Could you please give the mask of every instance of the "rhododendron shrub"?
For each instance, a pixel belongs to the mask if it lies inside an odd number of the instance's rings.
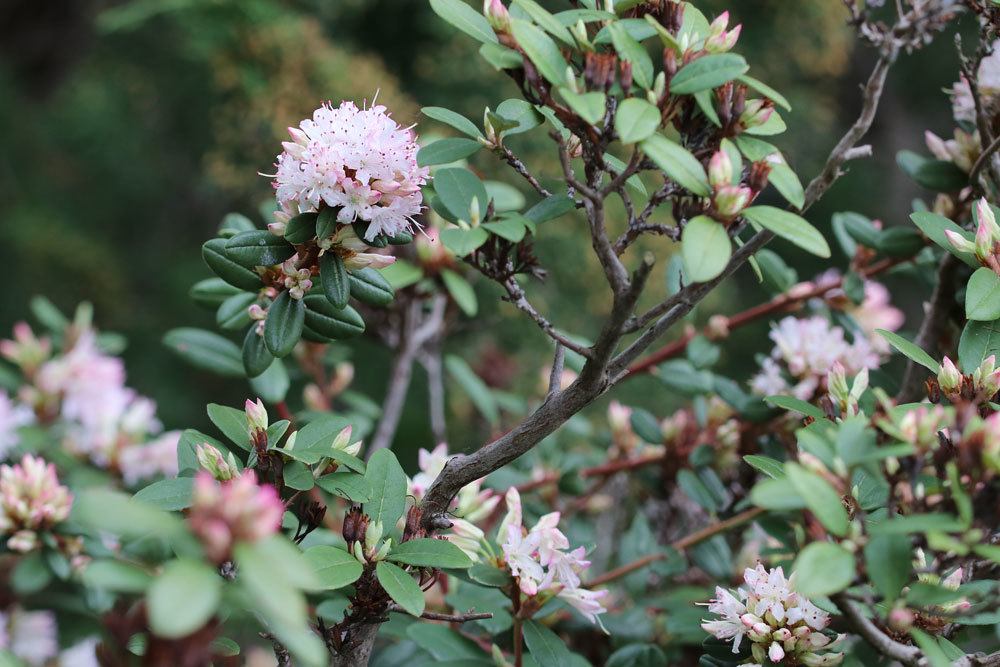
[[[875,54],[858,116],[805,187],[778,146],[790,105],[739,53],[743,29],[727,11],[712,17],[681,0],[570,2],[429,0],[443,22],[479,42],[484,75],[511,78],[521,96],[497,101],[474,120],[442,107],[426,106],[418,128],[399,121],[377,100],[323,102],[286,137],[269,178],[275,198],[262,221],[231,213],[202,248],[208,277],[192,286],[192,301],[214,311],[218,331],[188,327],[167,331],[163,343],[199,377],[217,373],[247,395],[242,405],[208,404],[209,430],[163,430],[152,402],[126,386],[119,338],[98,332],[85,305],[70,322],[43,299],[34,301],[39,327],[21,324],[0,345],[0,524],[5,570],[0,647],[11,664],[288,665],[444,664],[513,666],[634,665],[998,665],[1000,442],[1000,210],[1000,61],[994,49],[1000,10],[991,0],[844,2],[845,17]],[[956,85],[947,93],[954,110],[953,140],[925,134],[930,156],[903,151],[896,163],[930,195],[914,202],[909,225],[888,225],[855,212],[837,213],[825,235],[808,210],[869,147],[859,144],[875,121],[886,78],[898,57],[954,30],[960,13],[979,38],[956,56]],[[534,343],[551,355],[537,391],[516,395],[498,388],[508,370],[499,355],[479,362],[449,336],[469,323],[490,288],[534,328]],[[534,291],[548,270],[533,245],[555,229],[585,236],[594,254],[573,269],[606,314],[587,331],[567,331],[551,320]],[[415,366],[425,369],[430,430],[412,469],[392,451]],[[383,347],[391,369],[383,395],[365,395],[351,381],[372,370],[342,341],[364,335]],[[737,312],[713,312],[703,299],[730,277],[757,282],[768,297]],[[762,344],[755,360],[731,340],[732,332],[756,323]],[[552,156],[529,166],[508,144],[515,134]],[[648,402],[630,406],[617,389],[644,376]],[[812,273],[801,277],[782,254],[809,252]],[[899,285],[924,307],[907,311],[894,299]],[[723,356],[748,360],[742,375],[727,374]],[[499,166],[510,178],[483,182],[481,175]],[[649,280],[656,263],[666,264],[666,282]]]

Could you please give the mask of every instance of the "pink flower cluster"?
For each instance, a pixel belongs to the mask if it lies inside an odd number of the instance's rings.
[[[474,560],[478,560],[484,533],[475,523],[488,517],[499,503],[500,497],[491,490],[482,488],[482,478],[462,488],[453,502],[451,510],[452,527],[444,537],[463,550]],[[442,470],[450,457],[445,443],[440,443],[431,451],[421,448],[418,453],[418,464],[420,471],[410,480],[408,493],[419,501]]]
[[[162,424],[156,419],[156,404],[125,385],[125,367],[121,359],[107,354],[100,349],[95,331],[90,326],[77,321],[66,331],[67,348],[53,356],[48,338],[37,339],[25,323],[16,324],[14,340],[0,341],[0,354],[19,365],[27,382],[18,393],[19,404],[12,409],[4,405],[5,397],[0,397],[0,458],[16,443],[10,423],[26,424],[25,415],[35,412],[43,416],[45,422],[58,420],[65,434],[65,444],[70,451],[87,456],[100,466],[117,466],[128,485],[159,474],[176,475],[176,447],[180,432],[164,433],[150,443],[146,440],[162,432]]]
[[[59,483],[54,465],[32,455],[25,455],[19,464],[0,466],[0,532],[9,537],[7,545],[11,550],[25,552],[33,550],[39,543],[38,532],[47,530],[68,517],[72,504],[72,496],[67,488]]]
[[[221,563],[229,559],[233,546],[241,542],[256,542],[275,533],[279,529],[284,511],[284,506],[275,489],[269,485],[258,485],[255,473],[250,470],[228,481],[220,483],[209,472],[201,471],[196,475],[191,507],[188,520],[192,530],[202,542],[208,558],[217,563]]]
[[[33,414],[30,408],[14,401],[4,392],[0,392],[0,459],[6,458],[8,452],[20,442],[17,430],[33,421]]]
[[[277,217],[280,223],[299,213],[318,210],[321,205],[339,208],[337,221],[346,224],[359,220],[369,223],[365,238],[371,240],[380,233],[392,235],[411,229],[412,219],[421,211],[422,197],[420,188],[426,181],[429,169],[418,167],[416,160],[417,146],[413,129],[400,127],[386,112],[386,108],[378,104],[361,110],[353,102],[343,101],[338,108],[326,103],[296,128],[288,128],[293,140],[283,143],[284,151],[277,159],[274,187],[281,210]]]
[[[590,566],[590,562],[584,559],[585,550],[582,546],[569,551],[569,539],[557,528],[561,513],[555,512],[542,516],[529,531],[524,527],[520,497],[516,488],[511,487],[506,494],[507,514],[498,528],[497,539],[501,544],[504,560],[511,573],[518,581],[520,591],[528,597],[550,592],[567,602],[590,621],[600,624],[599,615],[607,611],[599,601],[608,594],[608,590],[594,591],[582,587],[580,574]]]
[[[759,663],[769,660],[773,664],[807,665],[812,667],[841,664],[844,653],[820,653],[834,648],[843,639],[842,635],[833,640],[821,631],[829,625],[830,616],[794,590],[792,582],[786,579],[781,567],[768,571],[759,562],[755,569],[747,568],[744,573],[745,586],[734,593],[720,587],[716,587],[716,597],[707,604],[708,610],[719,618],[703,621],[702,628],[716,638],[733,642],[733,653],[738,653],[744,636],[750,639],[753,658]]]

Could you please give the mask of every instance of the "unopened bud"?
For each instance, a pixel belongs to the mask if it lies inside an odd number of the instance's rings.
[[[511,27],[510,16],[508,10],[504,5],[501,0],[484,0],[483,7],[483,13],[491,27],[498,33],[509,33]]]
[[[731,185],[733,176],[733,167],[732,162],[727,151],[719,150],[713,154],[709,162],[708,175],[710,184],[716,188],[724,186]]]
[[[369,526],[364,541],[366,549],[373,549],[377,546],[383,535],[383,526],[381,522],[377,521]]]
[[[743,186],[726,185],[718,188],[715,193],[713,200],[717,212],[728,219],[734,217],[744,210],[751,200],[753,192],[748,188]]]
[[[949,358],[945,357],[940,367],[937,378],[942,391],[947,394],[956,392],[960,389],[962,381],[962,374]]]
[[[958,251],[964,253],[977,254],[977,244],[965,238],[965,236],[952,230],[945,230],[944,233],[952,247]]]
[[[228,462],[216,448],[206,443],[207,444],[200,444],[196,446],[196,457],[200,466],[211,474],[216,480],[225,481],[232,479],[240,474],[232,453],[230,453]]]
[[[266,431],[268,427],[268,415],[266,410],[262,401],[258,398],[256,402],[247,399],[245,403],[245,410],[248,423],[251,432],[256,431]]]
[[[745,129],[749,129],[761,126],[769,120],[774,111],[772,104],[769,100],[757,99],[753,99],[746,102],[745,108],[738,119]]]

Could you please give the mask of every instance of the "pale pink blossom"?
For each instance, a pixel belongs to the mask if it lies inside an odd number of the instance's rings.
[[[201,471],[196,476],[190,512],[188,520],[194,533],[199,537],[208,557],[215,562],[221,563],[228,559],[235,544],[243,542],[250,543],[258,541],[273,534],[279,529],[284,511],[284,505],[274,488],[269,485],[258,485],[254,471],[247,471],[229,481],[219,484],[209,472]]]
[[[72,496],[67,488],[59,483],[54,465],[34,456],[26,454],[17,465],[0,465],[0,532],[9,536],[8,547],[17,551],[31,551],[37,544],[37,532],[47,530],[68,517],[72,504]]]
[[[413,217],[420,213],[422,202],[420,188],[426,181],[429,171],[416,164],[417,143],[412,129],[400,127],[386,112],[386,108],[378,104],[361,110],[353,102],[345,101],[337,107],[325,103],[296,128],[289,128],[293,141],[283,143],[284,151],[278,158],[274,184],[278,202],[286,216],[316,210],[322,205],[338,207],[338,221],[345,224],[359,220],[369,223],[365,236],[368,241],[381,233],[394,235],[411,229]]]
[[[181,435],[181,431],[170,431],[146,443],[128,445],[122,448],[118,460],[118,466],[125,484],[132,486],[143,480],[149,479],[157,476],[174,477],[178,474],[177,447]]]
[[[707,604],[708,611],[717,618],[703,621],[702,628],[714,637],[733,642],[733,652],[738,654],[743,637],[750,638],[753,658],[763,662],[765,655],[771,663],[780,664],[788,660],[788,664],[819,664],[838,665],[843,659],[843,653],[816,653],[820,649],[829,650],[837,644],[821,632],[830,622],[830,616],[794,590],[794,580],[786,579],[781,567],[767,571],[759,562],[755,568],[747,568],[744,572],[744,586],[734,592],[718,587],[714,598]]]
[[[18,429],[31,423],[34,417],[31,408],[14,401],[4,392],[0,390],[0,460],[5,459],[9,452],[19,443]]]
[[[54,613],[46,610],[36,611],[27,611],[19,607],[15,607],[6,613],[0,613],[0,626],[3,632],[0,649],[6,650],[31,667],[39,667],[46,664],[59,653],[57,625]]]

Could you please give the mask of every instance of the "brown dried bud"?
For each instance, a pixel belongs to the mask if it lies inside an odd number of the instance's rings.
[[[344,520],[342,530],[342,534],[345,540],[349,544],[356,542],[363,542],[366,536],[368,524],[370,520],[368,516],[363,513],[360,506],[353,506],[346,514]]]
[[[771,165],[765,161],[758,161],[753,163],[750,168],[748,177],[747,184],[755,194],[760,192],[768,185],[768,179],[771,169]]]
[[[422,526],[422,510],[419,506],[415,505],[408,510],[403,535],[403,541],[425,537],[427,532]]]
[[[608,91],[614,82],[618,60],[616,55],[612,53],[605,53],[587,52],[585,56],[584,79],[588,90],[603,91]]]
[[[631,89],[633,80],[632,63],[624,60],[620,62],[620,83],[623,93],[627,95]]]

